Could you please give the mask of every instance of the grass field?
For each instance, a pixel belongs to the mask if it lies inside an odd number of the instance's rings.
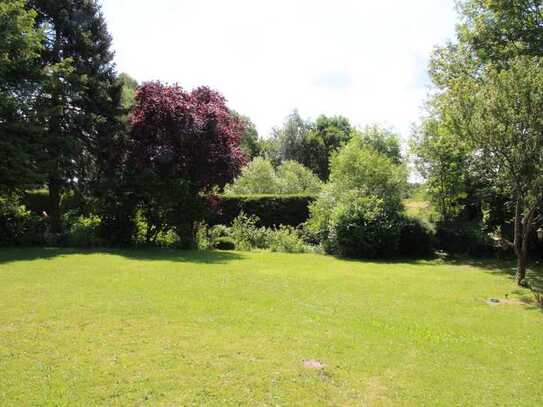
[[[543,406],[543,312],[532,304],[529,291],[515,289],[507,265],[447,263],[436,261],[396,263],[363,263],[316,255],[222,252],[181,252],[164,250],[93,252],[48,249],[0,250],[0,406],[60,405],[151,405],[283,405],[534,406]],[[485,301],[491,297],[504,299],[507,293],[508,304],[488,305]]]

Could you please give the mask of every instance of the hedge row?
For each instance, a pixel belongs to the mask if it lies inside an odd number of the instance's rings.
[[[210,225],[221,224],[229,225],[242,211],[249,215],[255,215],[259,217],[261,226],[271,227],[275,225],[282,225],[297,226],[307,220],[309,216],[309,205],[315,200],[317,196],[305,195],[242,195],[240,196],[220,196],[216,213],[211,213],[207,221]],[[48,205],[48,194],[46,190],[37,190],[24,193],[22,199],[28,210],[40,215],[44,211],[49,212]],[[63,200],[64,210],[76,209],[85,213],[85,204],[77,195],[66,195]]]
[[[316,198],[315,196],[305,195],[253,195],[249,196],[221,196],[218,205],[216,213],[211,215],[207,222],[211,225],[222,224],[229,225],[242,211],[249,215],[254,215],[259,217],[261,226],[271,227],[279,225],[287,225],[296,227],[307,220],[309,216],[309,206]]]

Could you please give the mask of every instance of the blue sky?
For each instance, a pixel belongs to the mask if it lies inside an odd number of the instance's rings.
[[[281,124],[287,114],[296,107],[304,117],[314,118],[320,114],[343,114],[359,127],[376,122],[396,129],[406,138],[409,134],[410,124],[420,118],[422,105],[428,90],[427,62],[433,46],[453,38],[456,16],[453,0],[327,0],[278,0],[270,1],[248,0],[101,0],[108,27],[113,36],[118,70],[128,73],[139,81],[160,80],[179,84],[188,89],[201,85],[209,85],[224,94],[232,108],[250,117],[256,124],[262,136],[267,136],[273,126]]]

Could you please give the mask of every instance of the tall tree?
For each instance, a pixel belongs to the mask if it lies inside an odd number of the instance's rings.
[[[375,150],[391,159],[396,164],[400,164],[402,161],[401,146],[399,136],[391,130],[375,124],[368,126],[359,133],[359,137],[361,138],[363,144],[369,146]]]
[[[36,150],[37,135],[32,123],[33,112],[29,107],[29,101],[35,92],[40,74],[38,59],[41,46],[41,32],[34,27],[34,21],[37,14],[32,10],[26,10],[24,0],[7,0],[0,3],[0,161],[0,191],[10,191],[27,188],[42,181],[36,168]]]
[[[99,5],[95,0],[30,0],[27,6],[37,12],[36,26],[44,32],[40,61],[44,74],[36,100],[35,107],[43,133],[43,148],[40,169],[47,179],[51,227],[52,232],[59,232],[62,226],[61,199],[66,188],[87,186],[89,180],[98,177],[111,158],[110,149],[111,142],[118,136],[121,111],[121,86],[116,77],[111,49],[111,38],[107,31],[106,24]]]
[[[310,125],[302,118],[297,110],[294,110],[287,118],[282,127],[273,129],[273,134],[272,138],[276,141],[275,145],[278,150],[277,154],[281,161],[292,160],[301,162],[303,157],[304,141]]]
[[[137,92],[136,102],[131,121],[132,126],[127,158],[125,164],[125,175],[135,202],[141,209],[148,225],[148,239],[149,244],[162,232],[174,229],[187,246],[193,243],[193,224],[199,215],[198,210],[202,205],[203,195],[212,192],[215,187],[222,187],[236,176],[245,161],[245,157],[239,146],[244,127],[240,119],[227,108],[225,100],[220,94],[205,87],[188,92],[177,86],[169,86],[156,82],[144,84]]]
[[[441,103],[442,115],[450,128],[460,137],[468,142],[474,150],[474,155],[489,182],[508,196],[515,205],[514,234],[512,241],[501,235],[501,242],[514,249],[518,262],[516,279],[519,285],[524,285],[526,273],[529,237],[535,226],[540,220],[537,215],[543,201],[543,58],[519,57],[508,62],[509,69],[502,70],[492,67],[486,67],[478,79],[464,78],[452,84],[450,91],[445,94]]]
[[[442,222],[449,223],[459,215],[464,206],[464,201],[467,196],[467,180],[470,170],[469,149],[465,143],[453,134],[449,130],[441,121],[438,114],[434,112],[433,116],[427,117],[415,131],[410,141],[410,149],[415,158],[415,165],[420,174],[425,178],[431,200],[436,207]]]
[[[328,180],[330,173],[330,160],[331,154],[335,152],[342,146],[349,141],[352,136],[353,129],[348,119],[342,116],[337,116],[329,117],[322,115],[317,118],[315,122],[310,124],[310,129],[304,137],[300,156],[298,160],[316,173],[321,180]]]

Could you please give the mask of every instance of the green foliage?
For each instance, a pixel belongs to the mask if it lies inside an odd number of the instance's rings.
[[[360,196],[373,195],[383,200],[387,206],[400,208],[402,197],[407,188],[407,171],[405,166],[396,164],[388,157],[365,145],[358,139],[353,139],[340,150],[337,154],[333,155],[331,162],[331,175],[330,182],[332,194],[339,198],[343,195],[355,194]]]
[[[518,56],[543,56],[543,5],[540,1],[528,0],[465,0],[460,3],[462,22],[458,28],[458,35],[461,42],[469,45],[478,59],[483,63],[496,63],[506,67],[506,62]]]
[[[239,115],[240,118],[244,126],[244,132],[241,138],[240,143],[240,147],[245,154],[249,159],[253,159],[262,153],[262,148],[257,129],[255,124],[247,116]]]
[[[390,213],[387,209],[384,201],[373,196],[367,196],[353,199],[342,203],[333,211],[328,229],[328,238],[323,242],[328,251],[347,257],[362,258],[385,258],[395,256],[398,252],[400,236],[398,217],[397,213]]]
[[[71,222],[69,224],[68,230],[67,245],[71,247],[98,247],[104,244],[103,240],[99,236],[101,221],[99,217],[95,215],[88,216],[80,216]]]
[[[10,195],[6,196],[0,196],[0,246],[27,246],[45,244],[45,235],[47,228],[47,224],[44,219],[27,210],[25,206],[21,204],[20,200],[17,196]]]
[[[307,228],[310,233],[319,237],[325,248],[329,252],[351,257],[384,257],[397,255],[400,234],[398,226],[399,213],[403,210],[402,203],[402,196],[407,187],[407,173],[404,165],[396,164],[388,157],[368,146],[358,137],[348,143],[336,154],[332,157],[330,182],[316,200],[310,207],[310,218],[307,223]]]
[[[118,78],[118,79],[122,85],[121,103],[124,109],[130,110],[135,104],[135,99],[138,86],[138,82],[136,80],[126,73],[121,73]]]
[[[242,211],[233,221],[230,230],[231,237],[235,243],[237,249],[247,251],[257,248],[263,249],[267,247],[267,243],[266,228],[258,226],[259,218],[254,215],[247,215]]]
[[[475,221],[469,222],[456,221],[452,223],[438,223],[436,226],[436,244],[439,249],[448,253],[475,256],[485,256],[496,252],[495,244],[489,237],[485,230],[484,225],[480,222]]]
[[[288,195],[297,194],[315,194],[319,192],[322,186],[320,181],[317,176],[301,164],[294,161],[285,161],[275,170],[271,162],[261,157],[257,157],[242,169],[241,175],[235,179],[233,183],[225,187],[225,195],[282,194]]]
[[[330,156],[351,139],[353,130],[349,121],[347,118],[340,116],[329,117],[322,115],[317,118],[315,122],[310,124],[310,129],[304,136],[302,154],[297,159],[317,174],[321,180],[328,180],[330,173],[330,164],[329,162]]]
[[[217,225],[218,224],[230,225],[235,218],[242,212],[251,215],[258,216],[260,225],[270,227],[277,225],[289,225],[295,227],[305,222],[309,216],[309,205],[315,200],[315,196],[309,195],[243,195],[239,196],[220,196],[217,208],[208,217],[208,223]]]
[[[426,181],[426,186],[432,203],[439,213],[441,220],[449,222],[460,214],[464,207],[464,201],[467,197],[470,169],[470,149],[464,141],[454,136],[440,120],[435,118],[427,118],[414,133],[410,141],[411,152],[414,156],[416,168]]]
[[[398,254],[402,257],[423,257],[431,255],[433,253],[434,245],[434,234],[431,228],[421,220],[407,217],[402,217],[399,222],[400,236],[398,246]]]
[[[25,8],[26,1],[21,0],[3,0],[0,4],[0,156],[0,192],[20,191],[44,180],[37,168],[36,156],[42,149],[37,146],[40,139],[37,133],[38,128],[32,125],[29,119],[35,116],[35,112],[29,102],[36,94],[36,80],[40,76],[39,55],[41,48],[42,33],[34,26],[36,12]]]
[[[255,249],[268,249],[274,252],[303,253],[308,252],[317,252],[317,248],[310,246],[303,241],[300,231],[291,226],[283,225],[275,226],[271,228],[259,227],[259,218],[253,215],[249,216],[242,212],[233,222],[229,229],[228,236],[235,244],[237,250],[249,251]]]
[[[278,182],[274,167],[270,161],[261,157],[257,157],[241,169],[241,176],[235,179],[233,183],[225,187],[225,195],[246,194],[273,194],[277,193],[278,187]]]
[[[401,152],[400,136],[392,131],[376,124],[373,125],[369,126],[359,132],[355,132],[355,136],[361,139],[363,145],[367,145],[379,153],[389,158],[393,163],[398,164],[402,163],[403,160]]]
[[[236,246],[235,242],[232,238],[227,236],[222,236],[224,237],[219,237],[214,241],[214,245],[213,248],[219,250],[235,250]]]

